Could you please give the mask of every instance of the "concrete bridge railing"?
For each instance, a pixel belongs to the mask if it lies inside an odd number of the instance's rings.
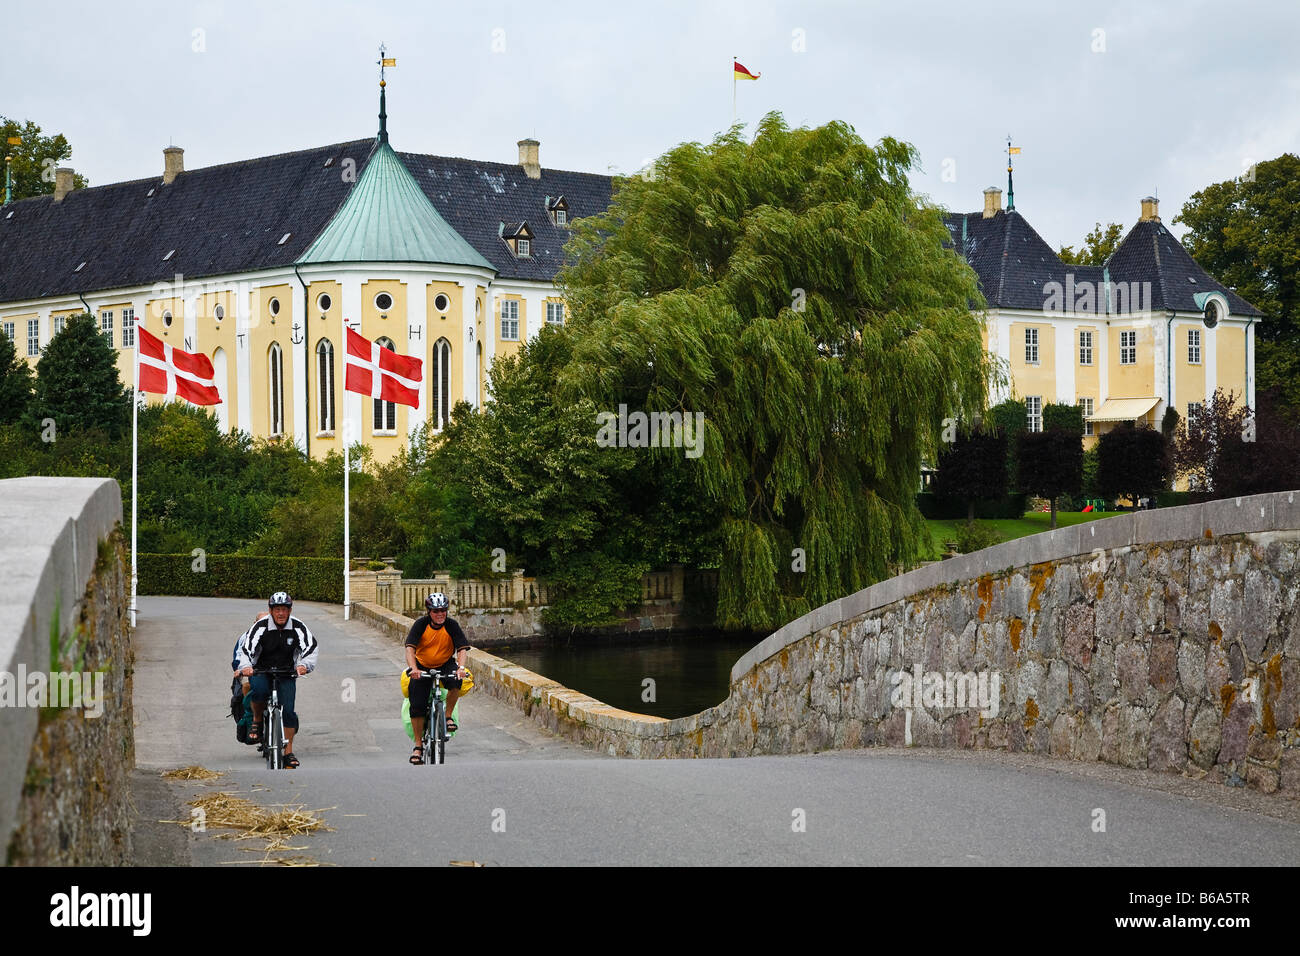
[[[129,587],[125,543],[119,529],[122,515],[120,486],[110,479],[30,477],[0,480],[0,576],[6,584],[0,603],[0,835],[8,865],[122,865],[130,860],[129,773],[134,765],[131,645],[127,614]]]
[[[1027,537],[900,575],[815,610],[770,635],[736,663],[727,700],[699,714],[671,721],[620,712],[493,657],[475,675],[490,693],[525,704],[535,721],[613,753],[645,757],[737,756],[881,745],[1003,749],[1180,773],[1300,799],[1300,495],[1297,491],[1136,513]]]

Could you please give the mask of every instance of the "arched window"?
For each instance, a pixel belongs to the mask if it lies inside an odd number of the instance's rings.
[[[432,392],[430,405],[435,431],[445,428],[449,420],[451,351],[447,338],[440,338],[433,346],[430,382]]]
[[[374,413],[373,418],[373,433],[390,432],[396,432],[396,404],[376,398],[373,402]],[[387,338],[380,338],[376,340],[378,345],[391,351],[395,351],[395,344]]]
[[[269,432],[271,437],[277,437],[284,433],[284,424],[282,351],[278,343],[273,342],[270,347],[268,356],[269,366]]]
[[[335,428],[334,350],[330,340],[322,338],[319,342],[316,350],[318,365],[317,381],[318,389],[318,431],[323,432],[333,432]]]

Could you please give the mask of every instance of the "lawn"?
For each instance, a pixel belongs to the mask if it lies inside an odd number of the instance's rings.
[[[993,526],[1005,541],[1050,530],[1050,513],[1030,512],[1018,519],[985,519],[979,523]],[[927,520],[931,538],[931,552],[926,559],[933,560],[940,558],[944,551],[944,542],[956,540],[956,525],[965,522],[954,520]],[[1057,511],[1057,527],[1065,527],[1132,512],[1091,512],[1087,513]]]

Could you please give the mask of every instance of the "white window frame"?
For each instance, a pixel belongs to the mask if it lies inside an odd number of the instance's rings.
[[[1094,399],[1087,397],[1082,397],[1077,399],[1076,404],[1082,409],[1084,432],[1083,430],[1084,437],[1091,437],[1094,433],[1093,423],[1089,419],[1094,413]]]
[[[135,331],[135,316],[133,308],[124,308],[122,318],[122,348],[134,348],[136,336]]]
[[[1136,330],[1120,330],[1120,365],[1136,365],[1136,360],[1137,334]]]
[[[317,387],[318,437],[327,437],[334,435],[336,416],[335,393],[335,373],[334,350],[332,343],[328,338],[321,338],[316,348],[317,370]]]
[[[1042,396],[1027,396],[1025,402],[1026,406],[1028,431],[1033,432],[1041,432],[1043,429],[1042,410]]]
[[[66,316],[61,315],[52,317],[52,336],[57,335],[63,331],[66,326]]]
[[[1194,412],[1199,413],[1204,408],[1204,402],[1188,402],[1187,407],[1187,424],[1190,429],[1190,427],[1194,416]]]
[[[1039,365],[1039,337],[1037,328],[1025,328],[1025,360],[1026,364]]]
[[[555,211],[555,224],[558,226],[563,227],[567,226],[567,210],[563,208],[557,208]]]
[[[448,424],[451,405],[450,399],[451,383],[450,375],[451,365],[451,353],[450,342],[444,337],[438,339],[433,345],[430,377],[431,395],[431,411],[435,433],[440,431]]]
[[[564,326],[564,303],[560,302],[548,301],[546,304],[546,324],[554,326]],[[558,313],[558,319],[554,317]]]
[[[274,341],[268,349],[268,391],[269,413],[269,437],[281,437],[284,433],[283,370],[282,348]]]
[[[40,355],[40,336],[39,319],[29,319],[27,325],[27,356],[34,357]]]
[[[516,239],[516,253],[518,258],[531,258],[530,244],[530,240],[526,238],[521,237]]]
[[[15,338],[16,333],[15,328],[15,323],[11,321],[3,323],[3,332],[8,339],[16,345]]]
[[[101,333],[105,337],[110,348],[114,348],[114,316],[112,310],[104,310],[99,313],[101,328]]]
[[[518,301],[502,299],[500,306],[501,336],[502,341],[519,341],[519,316]]]
[[[373,398],[372,434],[380,437],[393,436],[397,435],[396,403],[385,401],[379,398]],[[382,348],[395,352],[395,343],[386,337],[381,337],[375,341]]]
[[[1079,364],[1083,366],[1093,366],[1093,332],[1089,330],[1080,330],[1079,335]]]
[[[1195,365],[1201,365],[1201,329],[1189,328],[1188,331],[1188,364]]]

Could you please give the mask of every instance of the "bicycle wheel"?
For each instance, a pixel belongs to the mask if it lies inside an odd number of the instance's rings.
[[[283,769],[283,755],[285,743],[283,728],[283,716],[278,700],[271,706],[267,742],[267,763],[268,769],[277,770]]]
[[[437,703],[436,724],[435,736],[437,749],[435,763],[440,764],[445,763],[445,744],[447,736],[445,719],[446,715],[445,708],[445,702],[440,695]]]

